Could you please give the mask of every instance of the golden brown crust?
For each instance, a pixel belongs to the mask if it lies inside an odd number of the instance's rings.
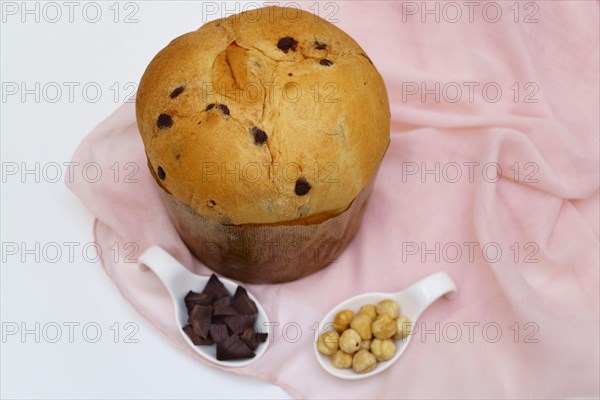
[[[342,213],[372,178],[389,143],[389,105],[383,80],[357,43],[337,27],[314,15],[295,9],[268,7],[214,21],[176,39],[157,54],[143,74],[137,97],[137,120],[153,175],[162,187],[200,214],[225,224],[268,224],[298,221],[317,221]]]

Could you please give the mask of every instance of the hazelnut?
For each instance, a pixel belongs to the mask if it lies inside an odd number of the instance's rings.
[[[385,314],[389,315],[391,319],[396,319],[399,315],[399,306],[397,302],[391,299],[384,299],[378,303],[376,308],[379,315]]]
[[[387,339],[393,336],[396,332],[396,322],[386,313],[381,315],[373,322],[372,327],[372,332],[374,336],[378,339]]]
[[[369,340],[364,340],[361,342],[360,349],[370,350],[371,342],[373,341]]]
[[[377,361],[375,356],[367,350],[361,349],[354,356],[352,362],[352,367],[355,372],[360,373],[366,373],[373,370],[375,368]]]
[[[339,350],[334,354],[332,355],[331,359],[332,365],[336,368],[342,369],[351,368],[352,366],[353,356],[340,350]]]
[[[393,341],[390,339],[381,340],[380,338],[372,340],[370,349],[373,355],[376,357],[377,361],[386,361],[392,358],[396,352],[396,347]]]
[[[351,324],[351,328],[357,331],[360,335],[363,340],[368,340],[372,338],[372,333],[371,326],[373,321],[368,315],[364,314],[359,314],[352,320]]]
[[[344,332],[349,326],[351,322],[354,317],[354,313],[350,310],[345,310],[338,312],[334,319],[333,326],[336,331],[340,333]]]
[[[358,313],[358,315],[362,315],[363,314],[367,315],[374,321],[377,317],[377,310],[375,305],[371,304],[368,304],[361,307]]]
[[[394,336],[395,339],[402,339],[409,335],[412,331],[413,326],[409,320],[409,319],[403,316],[399,317],[396,321],[396,333]]]
[[[339,346],[341,350],[347,353],[354,353],[359,350],[362,341],[361,337],[359,333],[353,329],[348,329],[344,331],[339,339]]]
[[[319,336],[317,346],[320,352],[326,355],[331,355],[335,353],[338,349],[338,345],[340,338],[339,334],[335,331],[329,331]]]

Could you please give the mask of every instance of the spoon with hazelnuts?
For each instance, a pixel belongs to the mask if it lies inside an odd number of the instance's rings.
[[[451,299],[457,291],[456,286],[448,274],[444,272],[438,272],[419,281],[404,290],[394,293],[375,292],[362,294],[346,300],[334,307],[323,319],[320,324],[321,330],[314,347],[316,356],[321,366],[328,372],[338,378],[352,380],[365,378],[378,374],[393,365],[405,350],[410,342],[415,324],[422,313],[434,302],[442,296]]]

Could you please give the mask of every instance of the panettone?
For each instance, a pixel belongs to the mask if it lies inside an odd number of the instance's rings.
[[[214,226],[239,227],[318,224],[344,213],[373,178],[390,141],[389,128],[390,114],[387,94],[382,78],[365,52],[349,35],[323,19],[298,9],[269,7],[246,12],[205,24],[199,29],[176,38],[157,54],[146,69],[139,86],[136,109],[138,126],[144,143],[150,169],[169,202]],[[186,240],[210,240],[200,230]],[[188,231],[192,228],[177,224],[179,229]],[[176,221],[182,217],[170,210]]]

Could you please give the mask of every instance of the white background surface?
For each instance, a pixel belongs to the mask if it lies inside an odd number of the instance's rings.
[[[99,1],[83,10],[86,3],[73,2],[72,23],[69,16],[69,6],[62,1],[46,7],[44,2],[28,2],[24,5],[34,12],[25,15],[22,2],[2,2],[1,55],[2,100],[1,107],[1,149],[2,171],[1,217],[2,265],[0,270],[2,338],[1,347],[1,398],[8,398],[260,398],[289,397],[280,388],[208,367],[172,346],[123,299],[98,264],[82,253],[83,245],[92,242],[92,216],[66,187],[62,178],[56,182],[56,163],[61,166],[63,178],[73,152],[84,137],[123,102],[132,91],[129,82],[137,83],[150,59],[173,38],[194,29],[219,15],[207,16],[200,1],[134,1],[126,9],[125,2]],[[96,335],[93,327],[84,335],[81,328],[87,323],[96,323],[103,332],[97,343],[88,343]],[[125,343],[125,335],[134,331],[124,326],[128,321],[140,329],[131,338],[138,343]],[[71,322],[80,324],[74,328],[71,344],[67,325]],[[33,333],[22,336],[22,327],[35,331],[39,322],[38,337]],[[85,21],[96,19],[95,9],[100,7],[102,14],[97,23]],[[76,242],[72,258],[65,242]],[[61,327],[62,334],[53,344],[56,334],[55,324]],[[35,170],[38,162],[38,173],[23,174],[24,169]],[[115,322],[119,324],[119,336],[115,344]],[[125,16],[131,14],[134,23],[124,23]],[[93,87],[101,87],[102,93],[98,98]],[[23,98],[21,90],[26,88],[32,91]],[[20,330],[15,335],[8,334],[15,326]],[[216,2],[219,13],[224,2]],[[13,176],[9,171],[15,167],[19,168]],[[58,99],[56,87],[63,89]],[[72,99],[69,93],[69,84],[73,87]],[[19,93],[10,94],[17,85]],[[89,92],[81,90],[88,83]],[[235,3],[226,6],[235,10]]]

